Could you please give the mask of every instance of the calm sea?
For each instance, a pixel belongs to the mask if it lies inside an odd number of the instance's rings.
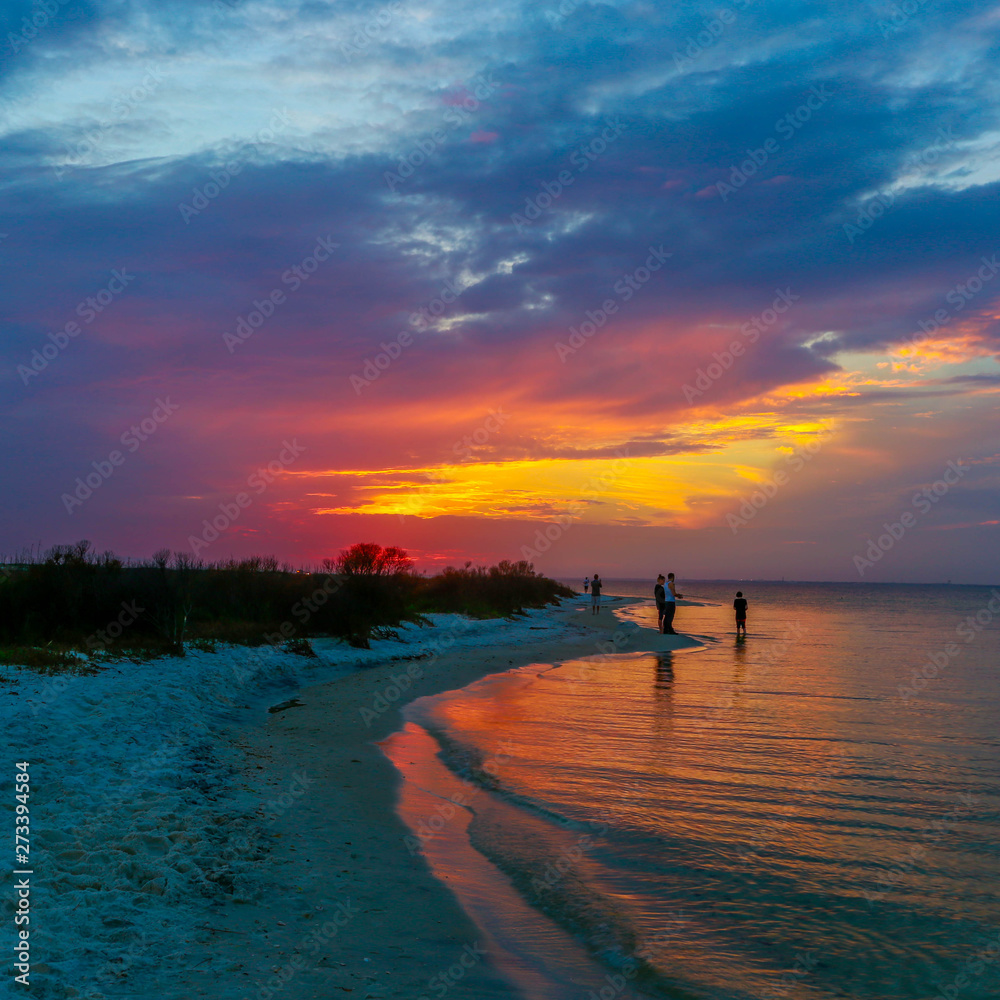
[[[1000,996],[1000,593],[985,587],[679,582],[685,596],[705,603],[677,609],[676,629],[702,637],[709,648],[667,656],[627,652],[514,670],[409,707],[406,731],[387,741],[386,750],[406,775],[400,809],[438,874],[447,880],[481,928],[492,957],[525,997],[541,1000],[651,996],[706,998],[870,998],[874,1000],[986,999]],[[738,587],[749,600],[748,637],[736,639],[730,605]],[[649,595],[650,582],[607,581],[605,594]],[[633,622],[652,623],[653,607],[644,603],[618,613]]]

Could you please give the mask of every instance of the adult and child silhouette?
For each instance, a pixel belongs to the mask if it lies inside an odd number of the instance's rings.
[[[676,590],[675,574],[671,572],[665,577],[661,574],[657,576],[654,592],[654,598],[658,614],[658,630],[663,634],[678,634],[672,626],[676,610],[676,602],[684,596]],[[742,591],[737,591],[733,604],[735,615],[737,637],[745,637],[748,602],[744,597]],[[601,592],[604,586],[596,572],[592,579],[586,578],[584,582],[584,593],[591,592],[591,614],[599,614],[601,605]]]

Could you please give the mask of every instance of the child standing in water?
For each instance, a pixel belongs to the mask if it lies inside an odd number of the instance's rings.
[[[748,602],[743,596],[743,591],[737,591],[735,599],[733,603],[735,614],[737,637],[741,634],[746,635],[746,621]]]

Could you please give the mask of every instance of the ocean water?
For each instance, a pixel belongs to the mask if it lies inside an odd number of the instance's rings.
[[[622,652],[513,670],[408,707],[406,729],[387,742],[386,750],[406,777],[400,808],[423,852],[480,925],[491,956],[513,981],[512,994],[538,1000],[655,996],[699,998],[864,998],[874,1000],[984,999],[1000,996],[1000,593],[985,587],[684,582],[678,588],[701,606],[680,606],[674,627],[702,638],[708,648],[669,656]],[[736,638],[730,604],[739,587],[749,600],[748,637]],[[625,628],[654,621],[649,601],[618,611]],[[651,584],[608,580],[605,593],[647,596]]]

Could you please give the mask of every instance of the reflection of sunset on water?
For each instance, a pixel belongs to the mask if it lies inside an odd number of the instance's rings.
[[[675,623],[689,635],[706,637],[706,649],[669,653],[623,653],[524,667],[411,706],[410,726],[438,737],[416,755],[392,754],[403,768],[430,768],[417,784],[425,788],[440,760],[478,789],[468,833],[472,845],[509,877],[525,897],[596,949],[641,948],[681,908],[686,918],[673,926],[669,946],[648,944],[649,961],[663,980],[710,996],[765,997],[781,983],[792,998],[845,995],[922,999],[921,986],[946,972],[955,950],[972,944],[977,920],[987,920],[991,905],[978,889],[984,870],[994,869],[975,845],[991,833],[990,821],[969,806],[966,793],[979,765],[953,750],[940,728],[957,725],[948,708],[906,704],[895,697],[898,679],[912,658],[956,616],[947,597],[927,588],[868,588],[863,595],[847,587],[751,584],[747,637],[733,635],[730,585],[694,584],[701,605],[681,604]],[[935,848],[920,831],[939,814],[951,827],[979,823],[969,837]],[[990,654],[984,647],[946,682],[957,699]],[[889,884],[883,872],[916,843],[923,861]],[[652,627],[656,610],[647,602],[616,612],[626,622]],[[804,980],[786,978],[801,953],[825,955]],[[431,852],[443,875],[450,875],[447,851],[439,845]],[[990,713],[976,714],[980,736],[990,739]],[[967,588],[966,600],[972,608],[986,589]],[[912,970],[910,984],[896,979],[900,962]],[[867,940],[864,962],[856,961],[860,933]]]

